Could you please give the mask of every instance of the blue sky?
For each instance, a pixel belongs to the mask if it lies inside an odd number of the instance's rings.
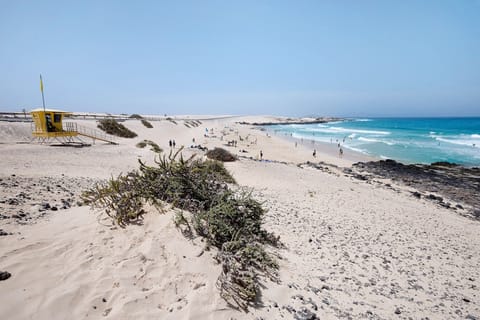
[[[13,111],[40,106],[39,73],[44,77],[46,106],[76,111],[155,114],[246,114],[364,116],[480,116],[480,0],[420,1],[261,1],[6,1],[0,0],[0,110]]]

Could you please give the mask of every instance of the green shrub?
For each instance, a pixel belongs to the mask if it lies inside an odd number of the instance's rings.
[[[82,198],[85,203],[90,205],[94,208],[99,208],[104,209],[105,214],[112,219],[114,222],[123,227],[127,224],[140,219],[144,213],[143,207],[144,199],[140,186],[137,172],[132,172],[126,175],[111,179],[105,183],[101,184],[97,184],[91,189],[86,191],[82,194]]]
[[[207,151],[206,155],[208,158],[223,162],[228,162],[235,161],[236,157],[228,151],[222,148],[215,148],[212,150]]]
[[[137,134],[127,128],[122,124],[118,123],[116,120],[112,119],[103,119],[99,121],[98,128],[104,131],[109,134],[121,137],[128,138],[133,138],[137,136]]]
[[[168,117],[165,119],[171,122],[176,125],[177,125],[177,122],[170,117]]]
[[[259,275],[263,274],[273,280],[277,279],[278,264],[273,256],[266,251],[266,245],[278,246],[278,238],[262,228],[263,216],[265,212],[260,203],[252,198],[251,193],[241,190],[231,190],[228,184],[236,182],[220,162],[211,160],[183,159],[181,149],[174,154],[170,153],[168,157],[164,155],[156,161],[156,166],[147,166],[140,161],[139,169],[95,187],[83,193],[82,198],[85,202],[95,208],[103,208],[108,217],[121,226],[139,220],[144,213],[142,208],[144,203],[151,203],[159,209],[164,202],[178,208],[192,212],[190,219],[184,216],[183,211],[177,211],[175,222],[184,235],[191,237],[196,234],[205,238],[207,245],[219,248],[215,259],[222,264],[222,270],[217,281],[221,296],[231,305],[245,310],[257,301],[260,292]]]
[[[144,140],[140,142],[135,145],[139,148],[144,148],[148,145],[151,146],[151,150],[157,153],[160,153],[164,151],[154,142],[150,140]]]
[[[148,128],[153,128],[153,125],[148,121],[144,119],[141,120],[141,121],[144,126]]]
[[[136,147],[141,148],[145,148],[147,144],[146,141],[148,140],[144,140],[136,144]]]

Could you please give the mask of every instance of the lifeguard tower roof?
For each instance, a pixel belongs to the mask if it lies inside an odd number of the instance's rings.
[[[72,112],[64,111],[56,109],[50,109],[36,108],[31,110],[30,113],[37,112],[51,112],[67,114],[72,114]]]

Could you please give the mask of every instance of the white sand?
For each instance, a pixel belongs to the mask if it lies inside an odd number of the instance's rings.
[[[265,280],[261,306],[245,313],[231,309],[219,296],[215,283],[220,270],[212,258],[215,252],[204,252],[201,239],[187,240],[174,228],[171,211],[161,214],[150,208],[142,225],[131,225],[124,229],[114,228],[98,221],[97,214],[84,206],[52,211],[22,224],[13,219],[0,219],[0,228],[14,234],[0,237],[0,271],[10,271],[12,278],[0,282],[0,319],[256,319],[293,319],[304,306],[322,319],[352,318],[385,319],[461,319],[480,316],[480,224],[425,200],[417,200],[402,186],[386,187],[382,184],[355,180],[332,167],[329,173],[296,165],[308,161],[321,161],[346,167],[358,159],[366,159],[360,155],[347,154],[341,160],[325,146],[316,145],[317,157],[313,158],[312,147],[301,146],[245,125],[237,125],[237,121],[270,121],[267,117],[223,118],[203,120],[200,127],[187,128],[180,119],[176,125],[168,121],[155,121],[153,130],[145,128],[140,121],[130,120],[123,124],[140,135],[134,139],[119,139],[120,145],[116,146],[100,143],[84,148],[60,147],[15,143],[29,138],[30,124],[0,122],[0,177],[4,183],[13,174],[28,181],[48,177],[58,179],[104,179],[137,168],[137,159],[153,164],[154,153],[147,148],[139,149],[134,145],[145,139],[154,141],[168,152],[168,139],[175,139],[178,146],[190,146],[194,137],[197,143],[212,148],[233,139],[238,141],[237,148],[225,147],[239,155],[256,159],[262,149],[266,161],[260,162],[244,158],[226,165],[240,185],[252,187],[256,198],[263,201],[269,210],[266,216],[265,227],[279,235],[286,248],[275,250],[281,257],[280,284]],[[26,212],[39,209],[31,204],[38,198],[49,196],[42,185],[22,182],[34,199],[18,205],[3,204],[1,213],[7,216],[20,209]],[[7,189],[6,184],[1,186],[0,199],[9,198],[16,192]],[[76,195],[92,180],[79,180]],[[95,121],[77,121],[82,125],[95,128]],[[53,205],[64,195],[51,196]],[[186,148],[186,154],[203,152]],[[204,138],[206,127],[214,131]],[[221,142],[221,130],[228,134]]]

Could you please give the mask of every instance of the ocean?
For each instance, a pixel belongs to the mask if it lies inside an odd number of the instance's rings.
[[[434,162],[444,161],[469,166],[480,166],[480,118],[370,118],[366,119],[350,119],[345,121],[317,124],[293,125],[277,125],[265,128],[278,134],[282,134],[296,138],[336,144],[340,143],[343,149],[356,151],[368,155],[384,159],[392,159],[404,163],[417,163],[428,164]]]

